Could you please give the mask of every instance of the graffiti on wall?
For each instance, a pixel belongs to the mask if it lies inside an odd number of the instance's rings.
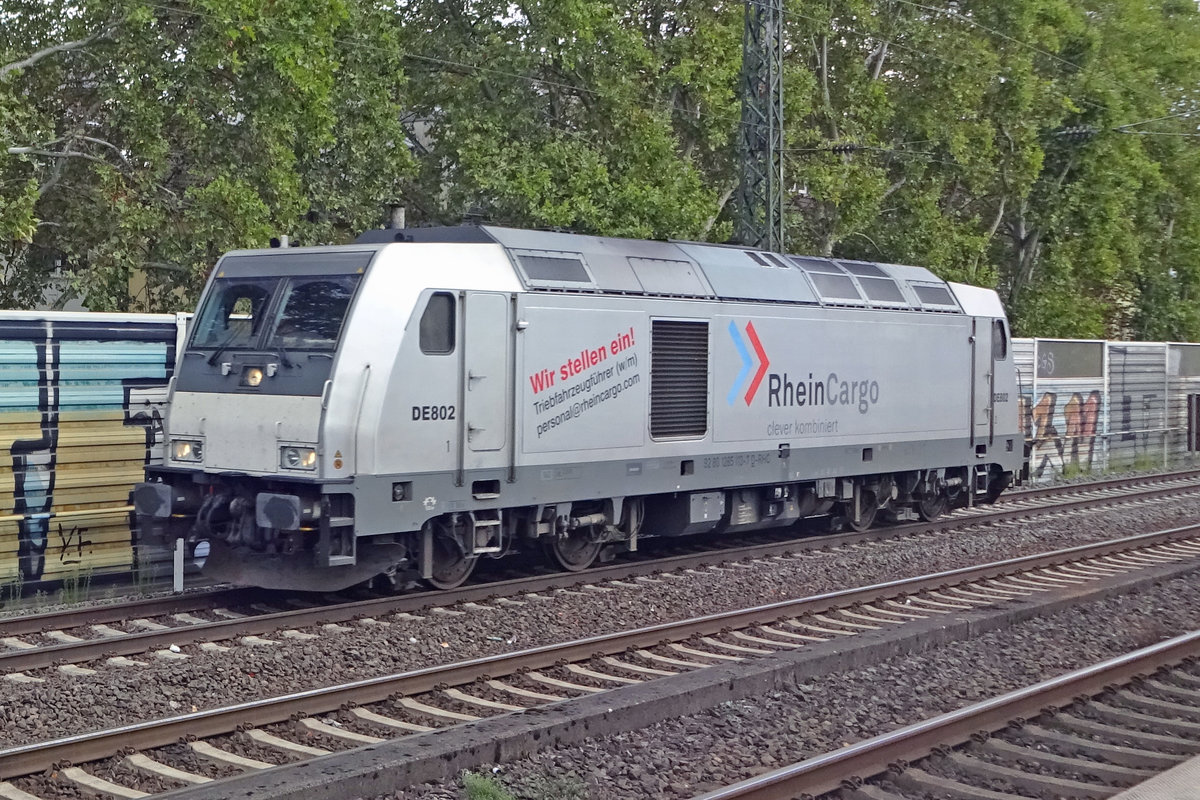
[[[1060,475],[1065,471],[1089,472],[1105,466],[1101,439],[1103,400],[1100,390],[1060,394],[1054,391],[1044,391],[1034,403],[1032,393],[1024,392],[1018,400],[1022,431],[1030,448],[1030,475],[1035,478]],[[1109,457],[1130,459],[1149,454],[1153,445],[1151,419],[1161,395],[1149,393],[1140,396],[1122,394],[1114,398],[1113,402],[1117,410],[1112,421],[1113,434],[1109,447]]]
[[[1068,467],[1089,473],[1096,465],[1099,424],[1102,408],[1101,391],[1093,390],[1087,393],[1073,392],[1060,403],[1058,392],[1046,391],[1033,403],[1031,395],[1023,394],[1018,402],[1024,435],[1031,445],[1031,473],[1036,479],[1048,474],[1062,474]]]
[[[100,322],[0,322],[0,450],[8,449],[8,459],[0,452],[0,580],[55,580],[82,570],[101,572],[132,568],[134,545],[128,521],[128,493],[149,460],[158,456],[162,441],[166,386],[174,362],[174,324],[113,325]]]
[[[1115,427],[1121,433],[1117,440],[1122,443],[1123,454],[1136,458],[1148,454],[1150,450],[1152,421],[1159,395],[1152,393],[1143,393],[1138,402],[1134,395],[1122,394],[1119,401],[1120,411],[1119,423]]]

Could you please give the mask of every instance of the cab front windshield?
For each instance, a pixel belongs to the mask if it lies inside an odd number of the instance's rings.
[[[330,276],[256,277],[252,278],[219,278],[214,281],[196,321],[192,344],[196,348],[237,349],[283,348],[311,351],[331,351],[336,347],[346,314],[360,276],[356,275]]]

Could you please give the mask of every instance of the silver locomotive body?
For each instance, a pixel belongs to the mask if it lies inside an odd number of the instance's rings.
[[[920,268],[784,256],[724,246],[637,241],[483,227],[373,232],[352,246],[234,252],[221,259],[206,290],[177,370],[167,425],[168,460],[135,489],[134,502],[143,535],[209,541],[213,551],[205,570],[235,583],[325,591],[382,576],[453,586],[465,579],[478,559],[537,545],[568,570],[584,568],[605,549],[636,548],[639,537],[756,530],[828,513],[852,527],[866,527],[880,515],[933,517],[950,507],[994,500],[1022,463],[1016,383],[1004,312],[994,291],[946,283]]]

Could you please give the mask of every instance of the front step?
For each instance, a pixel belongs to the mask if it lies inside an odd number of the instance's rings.
[[[988,466],[984,465],[974,465],[974,491],[976,495],[982,495],[988,492],[990,485],[990,470]]]
[[[473,512],[474,525],[472,554],[477,555],[502,552],[502,521],[503,511],[499,509],[490,509]]]

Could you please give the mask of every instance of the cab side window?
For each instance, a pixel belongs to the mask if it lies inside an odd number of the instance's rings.
[[[452,353],[455,349],[456,325],[456,306],[454,294],[447,292],[436,292],[430,296],[421,318],[419,329],[419,342],[421,351],[426,354],[439,355]]]
[[[1008,353],[1008,341],[1007,334],[1003,320],[994,320],[992,341],[993,347],[993,357],[994,361],[1002,361],[1007,359]]]

